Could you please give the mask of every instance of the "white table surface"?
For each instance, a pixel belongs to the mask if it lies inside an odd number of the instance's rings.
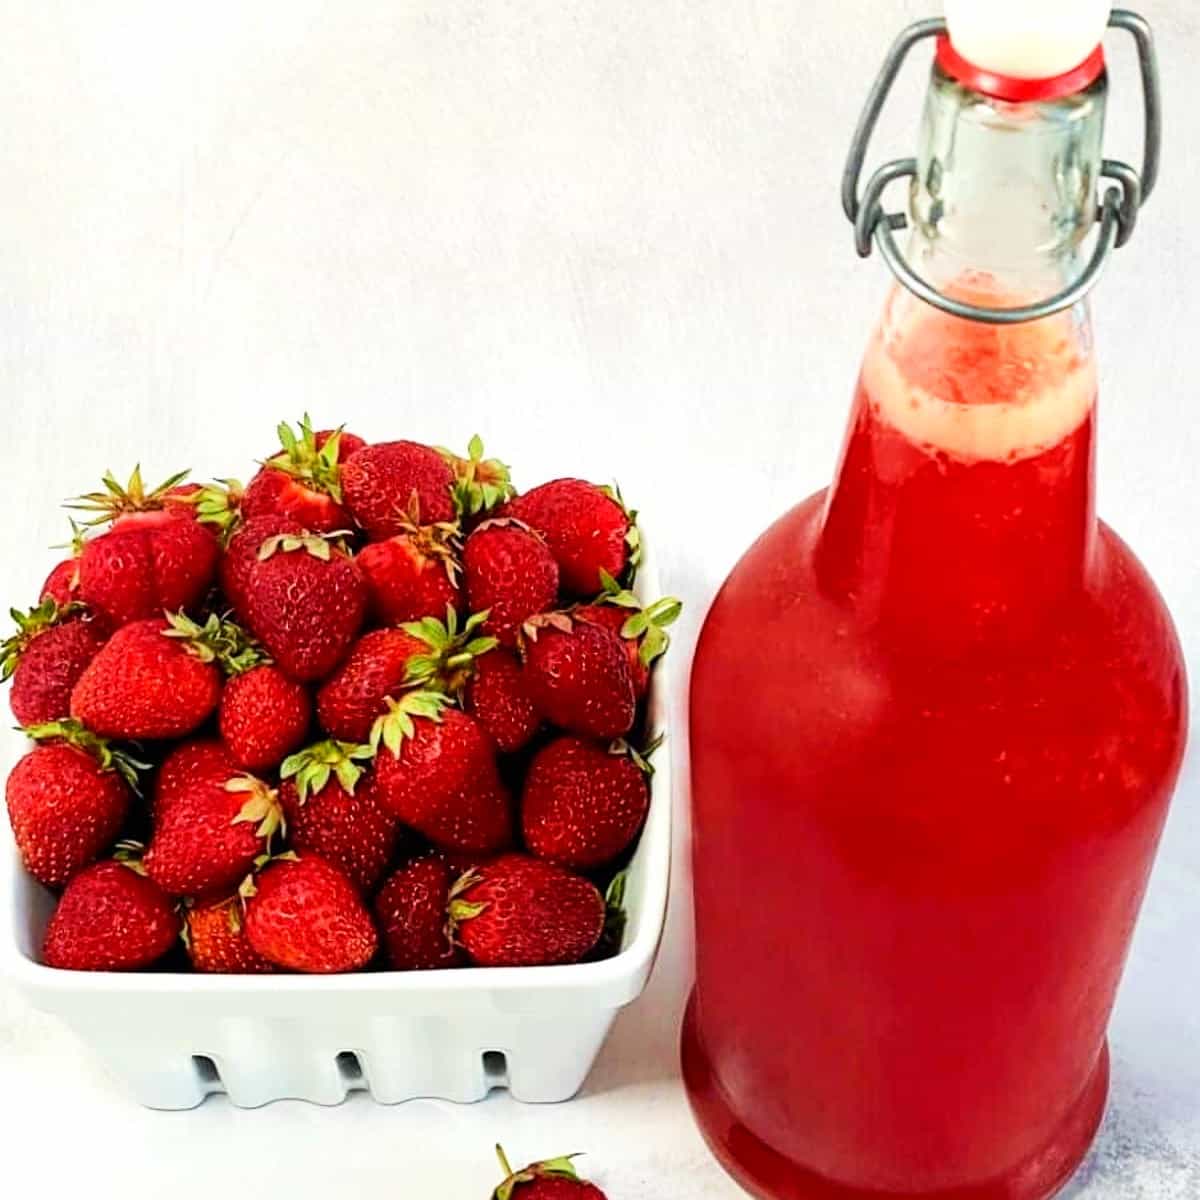
[[[462,443],[478,428],[529,484],[556,472],[617,477],[644,512],[670,588],[689,601],[671,669],[681,685],[696,625],[713,590],[753,532],[830,476],[857,361],[885,282],[881,265],[858,265],[836,203],[837,174],[857,108],[893,28],[930,10],[926,3],[587,0],[212,3],[0,2],[1,183],[0,402],[5,417],[0,544],[7,600],[28,602],[66,528],[55,502],[140,459],[150,474],[243,472],[270,447],[273,423],[309,408],[320,421],[344,420],[363,433]],[[469,1109],[422,1101],[388,1110],[359,1095],[337,1110],[286,1103],[244,1113],[215,1098],[193,1113],[150,1114],[124,1099],[58,1024],[32,1012],[0,982],[0,1193],[23,1183],[43,1196],[211,1195],[274,1162],[261,1194],[313,1198],[350,1184],[359,1198],[484,1198],[494,1182],[490,1145],[502,1138],[516,1158],[577,1150],[613,1200],[737,1197],[693,1133],[676,1074],[676,1025],[689,971],[686,880],[680,871],[661,963],[645,1000],[624,1015],[580,1099],[552,1109],[524,1109],[500,1095]],[[1101,508],[1142,553],[1176,612],[1192,663],[1200,662],[1195,346],[1200,317],[1195,250],[1200,104],[1189,74],[1200,48],[1195,5],[1146,0],[1164,40],[1170,139],[1161,193],[1107,279],[1098,307],[1105,390]],[[1115,1089],[1101,1143],[1071,1194],[1089,1200],[1180,1200],[1200,1194],[1200,782],[1193,762],[1184,778],[1114,1023]],[[1136,156],[1135,80],[1125,48],[1116,57],[1113,150]],[[879,153],[909,151],[921,77],[913,70],[886,125]]]

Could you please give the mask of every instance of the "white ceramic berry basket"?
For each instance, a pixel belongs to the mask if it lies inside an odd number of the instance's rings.
[[[199,1105],[209,1093],[224,1092],[236,1106],[253,1107],[288,1097],[326,1105],[341,1103],[350,1091],[366,1089],[378,1102],[390,1104],[421,1097],[467,1103],[482,1100],[492,1088],[507,1088],[517,1101],[540,1103],[567,1101],[580,1089],[619,1011],[642,993],[652,968],[664,925],[670,868],[671,775],[665,670],[658,670],[649,696],[648,727],[667,734],[668,744],[656,759],[648,820],[629,870],[626,897],[627,922],[620,953],[605,961],[570,966],[328,976],[228,976],[162,973],[71,972],[44,967],[36,960],[54,897],[23,871],[5,820],[0,852],[0,969],[34,1006],[65,1021],[145,1107],[184,1110]],[[635,589],[646,602],[659,597],[653,563],[644,563]],[[4,759],[9,767],[24,750],[24,742],[13,734]]]

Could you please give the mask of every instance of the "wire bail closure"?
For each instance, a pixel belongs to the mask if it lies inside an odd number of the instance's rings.
[[[1128,32],[1136,41],[1143,84],[1145,133],[1142,172],[1118,160],[1103,160],[1101,175],[1120,185],[1107,188],[1096,213],[1100,226],[1096,247],[1085,270],[1074,284],[1046,300],[1018,308],[996,308],[973,305],[944,295],[910,266],[897,243],[895,233],[909,226],[904,213],[888,213],[883,206],[884,191],[898,179],[917,177],[917,158],[898,159],[881,166],[870,179],[860,200],[859,187],[870,143],[884,107],[907,57],[923,41],[948,36],[947,21],[938,17],[918,22],[903,31],[891,48],[866,103],[853,140],[842,182],[842,207],[855,229],[856,250],[861,258],[869,258],[875,244],[899,281],[913,294],[949,315],[996,325],[1013,325],[1039,320],[1071,308],[1088,295],[1100,279],[1114,250],[1125,245],[1134,233],[1141,208],[1151,196],[1157,182],[1161,154],[1162,116],[1160,74],[1152,29],[1145,19],[1130,10],[1114,9],[1108,26]]]

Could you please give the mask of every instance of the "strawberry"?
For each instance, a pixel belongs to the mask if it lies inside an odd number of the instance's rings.
[[[320,688],[317,697],[318,720],[322,728],[333,737],[346,742],[366,742],[377,718],[387,711],[386,699],[399,695],[408,685],[409,662],[428,651],[426,642],[401,629],[381,629],[364,634],[353,646],[341,665]]]
[[[353,884],[341,871],[314,854],[282,856],[267,866],[249,887],[244,889],[248,896],[245,923],[246,936],[256,952],[269,961],[285,969],[309,973],[336,973],[359,970],[374,957],[379,941],[370,916]]]
[[[521,520],[543,537],[558,563],[563,589],[576,597],[592,597],[602,590],[601,570],[620,580],[640,560],[640,536],[634,515],[625,508],[618,494],[609,489],[577,479],[559,479],[540,486],[512,500],[501,511],[501,515]]]
[[[129,739],[159,739],[183,737],[203,724],[217,707],[221,689],[221,674],[214,661],[216,651],[182,614],[167,618],[137,621],[120,628],[88,664],[71,694],[71,715],[102,736]]]
[[[612,749],[574,737],[560,737],[539,750],[529,767],[522,794],[521,813],[525,844],[533,855],[578,870],[591,870],[614,860],[634,842],[645,819],[650,799],[647,779],[650,768],[646,758],[618,742]]]
[[[368,446],[350,457],[342,468],[341,479],[347,508],[372,541],[382,541],[401,533],[412,514],[412,501],[416,497],[416,518],[419,525],[453,521],[455,514],[453,497],[454,473],[435,449],[409,441],[395,441]]]
[[[501,752],[510,753],[520,750],[531,741],[541,727],[541,718],[528,693],[520,660],[512,651],[501,647],[478,657],[464,693],[464,707],[492,737]]]
[[[241,898],[234,896],[210,902],[190,902],[185,909],[184,942],[194,969],[200,973],[252,974],[273,972],[276,968],[253,949],[245,935]]]
[[[338,430],[315,433],[307,413],[300,423],[298,436],[286,422],[277,427],[283,451],[268,459],[247,487],[241,502],[241,514],[246,520],[278,512],[290,516],[312,531],[327,532],[347,529],[352,523],[342,503],[341,469],[343,432]],[[359,449],[364,445],[360,439],[348,434]]]
[[[195,783],[215,777],[222,785],[239,773],[239,767],[224,744],[215,740],[197,740],[179,743],[161,762],[157,775],[152,800],[152,818],[157,823],[170,806]]]
[[[9,817],[18,850],[29,873],[47,886],[60,886],[103,853],[117,835],[129,811],[138,781],[137,770],[146,766],[70,720],[29,727],[25,732],[39,744],[17,763],[7,780],[6,797]]]
[[[499,460],[483,458],[484,446],[481,438],[476,434],[470,441],[466,459],[438,446],[437,451],[449,466],[453,474],[452,491],[456,509],[463,518],[471,518],[488,513],[513,496],[515,490],[511,484],[509,468]]]
[[[223,779],[214,773],[201,778],[181,790],[161,811],[145,856],[146,872],[162,889],[172,895],[206,895],[230,891],[250,872],[260,854],[269,853],[273,834],[284,829],[284,820],[275,791],[249,775],[236,775]]]
[[[246,619],[250,628],[285,674],[303,683],[327,676],[341,662],[361,627],[365,613],[366,597],[361,572],[341,547],[317,535],[281,534],[267,540],[261,547],[249,580]]]
[[[524,625],[524,678],[530,699],[546,719],[563,730],[600,739],[623,737],[632,727],[637,713],[632,670],[622,640],[609,630],[593,623],[574,620],[570,614],[559,612],[536,617]]]
[[[291,753],[303,744],[311,722],[312,707],[308,692],[304,686],[291,680],[272,664],[260,664],[230,679],[223,690],[218,711],[218,725],[222,739],[239,766],[249,771],[272,771]]]
[[[148,966],[173,949],[181,927],[172,902],[153,882],[144,876],[136,863],[109,860],[91,865],[79,873],[68,884],[46,928],[41,960],[49,967],[77,970],[134,970]]]
[[[449,913],[457,937],[474,963],[481,966],[525,966],[566,964],[581,961],[598,942],[603,931],[606,912],[603,897],[593,884],[557,865],[516,853],[503,856],[459,880],[452,889]]]
[[[651,669],[655,661],[665,653],[671,641],[665,630],[678,619],[682,610],[682,603],[674,597],[665,597],[644,608],[634,592],[623,588],[606,572],[602,572],[604,593],[596,603],[576,607],[572,612],[573,618],[604,626],[622,638],[630,661],[636,693],[640,699],[648,691]]]
[[[447,931],[447,907],[450,888],[454,878],[446,863],[435,855],[424,855],[392,874],[375,898],[373,908],[389,966],[399,971],[445,969],[463,965],[466,956],[451,940]]]
[[[593,1185],[580,1179],[570,1156],[534,1163],[520,1171],[513,1171],[502,1148],[497,1145],[496,1152],[506,1177],[493,1193],[492,1200],[605,1200],[604,1193]]]
[[[375,888],[392,860],[402,833],[397,819],[376,801],[370,781],[362,781],[363,769],[358,763],[373,757],[371,747],[331,741],[316,744],[291,756],[283,765],[280,798],[288,825],[290,843],[295,850],[314,853],[341,870],[364,893]]]
[[[139,465],[134,468],[127,483],[123,485],[108,471],[103,478],[101,490],[76,497],[66,507],[91,514],[90,519],[85,524],[90,526],[109,524],[126,515],[140,513],[164,511],[171,508],[185,512],[190,498],[199,485],[183,483],[189,474],[187,470],[175,473],[156,488],[146,489]]]
[[[46,578],[39,594],[39,603],[52,599],[61,608],[80,600],[79,565],[78,558],[74,557],[57,564]]]
[[[436,844],[450,849],[487,854],[509,845],[512,834],[512,816],[509,796],[500,778],[491,739],[472,718],[457,710],[445,708],[446,696],[420,690],[388,702],[389,713],[377,721],[372,732],[372,746],[376,749],[375,780],[379,801],[400,820]]]
[[[250,580],[258,563],[260,549],[271,539],[282,534],[302,535],[308,532],[301,523],[286,514],[275,513],[251,519],[235,526],[223,553],[218,570],[220,587],[235,614],[244,622],[247,618]]]
[[[555,559],[541,538],[520,522],[510,519],[491,519],[479,525],[466,541],[463,554],[464,576],[468,606],[472,611],[488,613],[482,630],[508,646],[516,645],[522,623],[534,615],[554,608],[558,599],[559,573]]]
[[[92,622],[80,619],[83,609],[81,605],[71,603],[61,608],[53,598],[47,598],[26,615],[13,608],[11,614],[17,625],[17,632],[0,645],[0,681],[11,679],[10,707],[21,725],[34,725],[69,716],[71,691],[86,667],[104,643],[105,638]]]
[[[417,506],[415,500],[409,520],[398,533],[384,541],[372,542],[359,551],[356,559],[365,579],[372,618],[379,624],[397,625],[431,615],[438,616],[449,608],[460,610],[463,602],[459,581],[461,570],[457,524],[447,523],[419,526],[417,519]]]

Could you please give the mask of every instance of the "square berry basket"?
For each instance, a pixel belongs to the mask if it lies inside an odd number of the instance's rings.
[[[172,1111],[195,1107],[211,1093],[224,1092],[237,1107],[256,1107],[282,1098],[337,1105],[353,1090],[366,1090],[378,1102],[390,1104],[421,1097],[467,1103],[482,1100],[492,1088],[507,1088],[519,1102],[545,1103],[567,1101],[581,1088],[619,1011],[641,995],[652,969],[665,921],[670,865],[671,782],[666,671],[656,670],[648,702],[648,727],[669,739],[655,765],[647,823],[629,867],[625,899],[627,919],[620,952],[607,960],[568,966],[367,973],[337,976],[82,972],[51,969],[38,963],[38,951],[55,898],[24,872],[6,824],[0,851],[0,971],[39,1009],[57,1016],[81,1038],[141,1104]],[[657,579],[648,555],[634,589],[645,601],[657,598]],[[14,734],[6,758],[9,766],[23,750]]]

